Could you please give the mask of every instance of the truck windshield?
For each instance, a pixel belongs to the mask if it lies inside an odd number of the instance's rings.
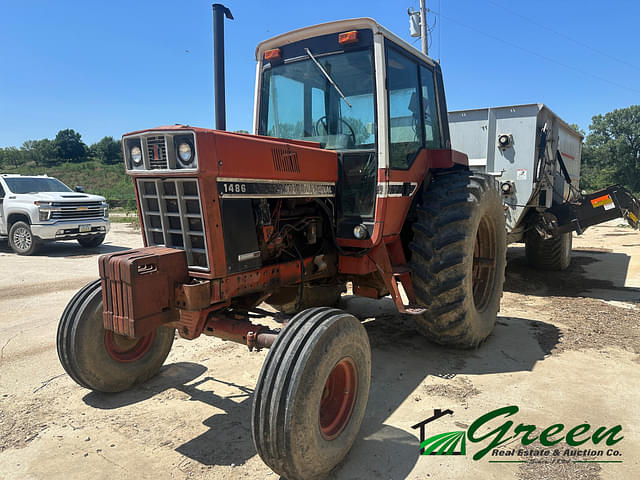
[[[282,138],[299,139],[320,142],[325,149],[375,149],[374,84],[371,49],[324,55],[313,55],[344,95],[345,100],[310,57],[299,61],[267,67],[263,70],[259,130],[260,134]]]
[[[71,192],[72,190],[60,181],[54,178],[19,178],[5,178],[5,181],[12,193],[19,194],[49,192]]]

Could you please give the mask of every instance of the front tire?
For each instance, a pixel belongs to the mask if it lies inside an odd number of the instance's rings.
[[[174,329],[159,327],[153,332],[138,339],[131,339],[104,329],[102,315],[102,293],[100,279],[83,287],[71,300],[64,311],[58,327],[57,338],[57,350],[60,361],[64,369],[75,382],[86,388],[102,392],[118,392],[126,390],[139,383],[146,381],[158,372],[169,353],[174,339]]]
[[[91,248],[96,247],[102,244],[105,238],[106,234],[99,234],[94,236],[84,237],[79,237],[77,240],[79,244],[83,247],[87,248]]]
[[[371,355],[367,333],[358,320],[344,311],[322,307],[305,310],[291,319],[268,353],[255,389],[252,416],[253,439],[257,451],[263,460],[271,469],[289,480],[321,478],[334,468],[347,454],[356,438],[365,412],[370,385]]]
[[[33,255],[37,250],[39,245],[37,240],[33,235],[29,224],[22,221],[17,221],[11,227],[9,233],[9,245],[16,254],[21,255]]]
[[[562,234],[546,239],[542,238],[534,228],[527,233],[525,240],[525,254],[529,265],[534,268],[543,270],[556,271],[561,271],[567,269],[571,263],[572,241],[572,232]]]
[[[494,327],[502,295],[506,262],[506,235],[504,211],[497,183],[492,176],[461,170],[455,170],[434,177],[423,194],[422,203],[417,208],[418,219],[413,225],[414,237],[409,246],[411,253],[410,267],[417,299],[427,309],[424,314],[416,316],[417,328],[426,337],[439,344],[463,348],[475,347],[490,335]]]

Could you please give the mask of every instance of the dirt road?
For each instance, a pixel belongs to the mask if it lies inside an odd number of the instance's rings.
[[[494,334],[476,351],[456,351],[432,345],[417,335],[411,318],[395,315],[391,301],[345,298],[345,307],[364,319],[373,346],[372,389],[362,432],[345,462],[330,475],[334,479],[517,478],[623,479],[640,477],[640,410],[637,406],[640,386],[640,234],[611,222],[574,239],[574,260],[567,272],[543,273],[527,268],[522,247],[511,247],[502,309]],[[115,395],[94,394],[76,385],[63,371],[55,354],[55,333],[59,316],[76,289],[97,277],[97,255],[141,245],[140,235],[117,223],[102,247],[87,251],[70,242],[47,246],[37,257],[17,257],[0,241],[0,479],[218,478],[276,478],[255,454],[250,431],[251,396],[265,352],[249,353],[243,347],[208,337],[191,342],[178,339],[160,375],[133,391]],[[621,425],[624,438],[613,447],[621,455],[614,457],[572,457],[576,459],[616,460],[624,463],[580,463],[544,464],[533,458],[525,463],[489,463],[510,457],[486,457],[474,462],[472,455],[479,447],[468,442],[466,456],[419,456],[419,432],[410,427],[433,415],[435,407],[454,411],[428,426],[429,434],[465,429],[477,418],[493,409],[515,404],[520,410],[513,422],[537,425],[537,432],[558,422],[570,428],[586,422],[595,427]],[[521,446],[519,440],[502,445],[503,450]],[[554,448],[566,449],[563,441]]]

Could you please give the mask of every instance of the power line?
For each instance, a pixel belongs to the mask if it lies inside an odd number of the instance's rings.
[[[492,0],[485,0],[487,3],[491,4],[500,9],[529,22],[556,35],[566,39],[580,46],[600,55],[621,63],[640,71],[640,68],[633,64],[625,60],[613,56],[606,52],[597,49],[583,42],[561,32],[547,26],[533,19],[519,13]]]
[[[543,59],[547,61],[561,66],[579,73],[582,75],[591,77],[610,84],[636,93],[640,93],[640,90],[627,86],[578,68],[564,63],[525,47],[513,43],[464,23],[458,21],[450,17],[440,13],[440,17],[477,33],[484,35],[497,41],[503,43],[532,55]]]

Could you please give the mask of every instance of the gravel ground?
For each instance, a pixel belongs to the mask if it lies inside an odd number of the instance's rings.
[[[640,412],[635,406],[639,392],[640,234],[611,221],[574,239],[573,265],[565,272],[539,272],[526,266],[522,245],[511,246],[502,308],[494,333],[476,350],[458,351],[435,346],[417,335],[412,318],[395,314],[392,302],[344,297],[344,307],[362,319],[371,339],[373,382],[367,412],[358,440],[345,461],[330,475],[330,479],[411,478],[627,479],[640,477]],[[97,276],[98,255],[141,245],[139,233],[124,224],[114,224],[103,247],[87,250],[70,241],[49,245],[34,257],[17,257],[0,240],[0,479],[107,479],[121,477],[155,478],[258,479],[276,478],[257,456],[250,435],[251,397],[265,352],[249,352],[241,346],[205,337],[191,342],[179,338],[159,376],[129,392],[113,395],[94,394],[78,386],[62,371],[55,352],[55,333],[59,316],[74,292]],[[433,408],[450,409],[455,413],[438,420],[432,434],[463,429],[484,413],[508,405],[519,405],[518,420],[544,428],[555,423],[622,426],[625,439],[618,444],[623,464],[568,463],[564,464],[525,463],[499,464],[472,460],[471,456],[419,456],[418,432],[410,427],[433,414]]]

